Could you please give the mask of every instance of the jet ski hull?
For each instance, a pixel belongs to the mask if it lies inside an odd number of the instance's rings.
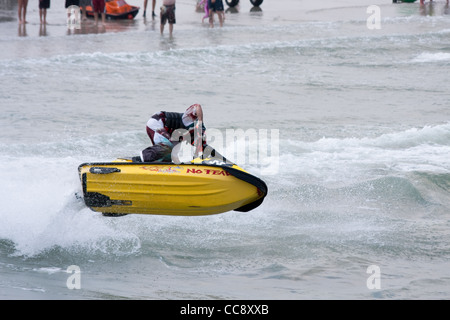
[[[115,162],[103,163],[89,163],[81,164],[78,168],[83,191],[83,197],[86,205],[94,211],[101,212],[107,215],[136,214],[149,214],[187,216],[208,215],[221,213],[233,210],[246,212],[255,208],[261,204],[267,193],[267,186],[262,180],[248,173],[238,166],[218,162],[201,160],[196,163],[180,164],[132,162],[128,160],[119,160]]]

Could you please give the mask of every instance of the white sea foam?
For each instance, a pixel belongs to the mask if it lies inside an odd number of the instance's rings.
[[[424,52],[419,55],[412,60],[414,62],[423,63],[444,62],[450,62],[450,53],[444,52],[434,52],[436,53],[428,52]]]
[[[313,142],[305,142],[288,140],[287,145],[281,152],[281,158],[280,163],[301,163],[301,166],[280,166],[280,172],[286,174],[294,172],[315,177],[323,181],[333,182],[346,181],[346,183],[359,180],[363,177],[370,178],[372,169],[383,170],[394,172],[410,172],[419,171],[439,173],[450,173],[450,124],[436,125],[419,128],[412,128],[401,132],[384,134],[373,138],[323,138]]]
[[[80,162],[74,159],[62,158],[46,158],[34,156],[27,158],[18,159],[0,170],[0,178],[3,183],[0,188],[1,194],[2,209],[0,215],[0,238],[13,241],[18,255],[34,256],[54,247],[71,248],[76,251],[81,250],[86,252],[101,253],[113,252],[119,255],[123,252],[129,254],[139,249],[141,243],[133,235],[116,231],[97,215],[85,207],[81,200],[76,199],[75,192],[81,192],[81,187],[76,168]],[[118,241],[111,242],[112,237]],[[6,161],[1,161],[3,167]]]
[[[35,268],[32,270],[41,273],[53,274],[55,273],[64,272],[66,271],[59,267],[43,267],[39,268]]]

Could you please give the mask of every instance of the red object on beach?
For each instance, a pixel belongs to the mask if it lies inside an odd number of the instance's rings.
[[[125,0],[106,0],[106,19],[133,19],[138,13],[140,8],[136,6],[132,6],[127,4]],[[94,17],[94,12],[92,6],[86,6],[86,13],[88,17]]]

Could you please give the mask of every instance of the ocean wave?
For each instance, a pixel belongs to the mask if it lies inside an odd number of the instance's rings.
[[[413,59],[412,58],[412,62],[421,63],[445,62],[450,62],[450,53],[444,52],[437,52],[433,53],[429,52],[423,52]]]
[[[347,185],[340,186],[330,185],[311,184],[310,181],[298,181],[297,186],[287,185],[281,185],[276,189],[271,192],[275,198],[279,196],[285,201],[292,202],[290,201],[319,205],[329,204],[336,205],[346,203],[350,206],[355,206],[355,203],[360,203],[355,207],[363,207],[367,209],[370,205],[374,207],[384,204],[391,205],[394,203],[400,203],[405,204],[410,203],[414,205],[426,205],[427,203],[418,188],[408,178],[389,175],[364,181],[359,181],[352,183],[347,182]]]
[[[403,131],[383,134],[376,137],[344,138],[330,138],[324,137],[316,141],[310,142],[306,142],[295,140],[287,140],[284,154],[287,156],[295,154],[302,157],[313,157],[317,159],[328,160],[352,160],[354,164],[360,161],[363,163],[394,163],[397,161],[409,161],[412,163],[432,165],[434,164],[446,171],[450,170],[450,161],[447,155],[450,151],[450,123],[432,126],[427,126],[420,128],[411,128]]]
[[[136,255],[141,252],[141,240],[137,236],[122,229],[118,229],[108,225],[109,221],[85,208],[79,208],[78,213],[66,209],[56,212],[35,210],[31,218],[29,213],[17,212],[15,218],[7,217],[7,231],[0,228],[0,238],[10,243],[14,251],[10,252],[10,256],[29,258],[46,257],[65,257],[69,260],[79,256],[80,260],[88,256],[101,258],[106,257],[123,257]],[[44,223],[39,220],[44,219]],[[24,222],[25,217],[28,221]]]
[[[7,171],[2,168],[0,173],[1,181],[8,181],[0,187],[2,204],[0,232],[0,239],[5,239],[14,243],[15,255],[34,256],[42,254],[47,255],[56,250],[68,250],[73,253],[109,254],[120,255],[134,254],[140,250],[140,240],[124,230],[115,230],[114,225],[108,225],[108,220],[102,220],[84,205],[81,200],[76,198],[75,193],[81,193],[81,186],[77,171],[77,165],[81,162],[66,157],[58,158],[35,157],[15,159],[14,164],[9,164]]]
[[[395,150],[410,149],[416,147],[440,147],[445,148],[450,147],[450,123],[431,126],[426,126],[419,128],[416,127],[397,132],[382,134],[376,137],[366,137],[330,138],[324,137],[316,141],[310,142],[304,142],[296,140],[288,140],[287,142],[292,146],[308,151],[344,152],[350,148],[369,148],[389,150]]]
[[[341,140],[344,144],[348,143],[350,145],[355,144],[363,146],[373,146],[383,148],[397,149],[398,148],[409,148],[424,145],[433,145],[450,146],[450,123],[432,126],[426,126],[419,128],[411,128],[403,131],[391,133],[383,134],[378,137],[372,138],[366,138],[356,139],[350,138]],[[328,139],[325,138],[318,141],[327,144]],[[329,140],[333,141],[334,139]]]
[[[146,69],[155,73],[155,68],[163,70],[174,68],[178,71],[181,67],[185,73],[190,74],[201,75],[209,73],[211,67],[222,68],[244,69],[248,71],[259,72],[264,61],[270,61],[274,55],[281,54],[287,57],[319,57],[323,56],[324,62],[333,64],[348,63],[353,64],[356,58],[361,65],[371,65],[375,62],[371,57],[376,53],[379,60],[382,52],[386,58],[376,64],[394,64],[403,63],[402,59],[391,60],[393,55],[403,48],[410,48],[412,41],[431,42],[445,42],[446,36],[442,31],[422,34],[363,34],[357,33],[343,36],[331,33],[326,35],[308,33],[308,37],[299,38],[295,35],[318,29],[332,30],[337,27],[329,23],[307,23],[296,26],[291,26],[289,32],[281,30],[273,30],[274,36],[272,40],[262,39],[255,39],[247,43],[230,43],[226,45],[206,46],[200,44],[195,47],[174,48],[170,50],[160,50],[144,51],[139,47],[134,50],[113,52],[103,51],[57,54],[52,56],[5,60],[0,60],[0,75],[10,77],[21,75],[26,78],[35,78],[47,70],[49,65],[63,73],[78,75],[82,79],[89,80],[89,75],[95,73],[99,75],[107,74],[118,79],[123,78],[123,69],[126,65],[127,72],[139,74]],[[412,59],[412,63],[432,61],[448,61],[446,54],[430,57],[425,54]],[[330,54],[340,57],[344,55],[347,59],[330,60]],[[283,42],[275,33],[284,31]],[[361,53],[369,57],[367,61],[361,60]],[[395,42],[395,47],[389,45]],[[258,63],[252,68],[254,62]]]
[[[61,134],[61,141],[57,141],[33,143],[0,143],[0,154],[4,161],[11,161],[12,158],[17,163],[23,162],[27,165],[35,163],[41,163],[49,161],[53,161],[59,165],[68,165],[75,161],[110,161],[116,158],[121,157],[131,156],[139,153],[142,149],[147,147],[149,143],[148,138],[145,134],[139,131],[128,131],[124,132],[113,132],[106,134],[94,134],[82,137],[74,137],[69,131],[65,137]]]

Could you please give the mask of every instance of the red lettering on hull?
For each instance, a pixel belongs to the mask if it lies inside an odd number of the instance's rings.
[[[187,168],[186,173],[199,174],[216,175],[229,176],[232,175],[228,172],[224,170],[218,169],[220,170],[214,169],[188,169]]]

